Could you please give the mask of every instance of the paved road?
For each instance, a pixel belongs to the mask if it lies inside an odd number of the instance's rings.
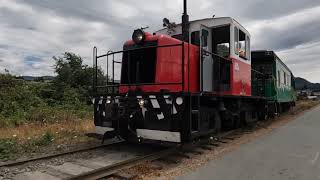
[[[252,142],[242,146],[238,149],[216,160],[210,162],[193,173],[178,178],[176,179],[191,180],[205,179],[212,180],[320,180],[320,106],[282,127],[269,134],[262,137]]]

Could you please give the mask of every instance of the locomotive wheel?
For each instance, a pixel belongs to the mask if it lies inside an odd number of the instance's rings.
[[[274,119],[276,115],[277,111],[277,107],[276,103],[271,103],[273,104],[269,104],[268,107],[268,117],[272,119]]]
[[[222,113],[222,128],[225,130],[231,130],[235,128],[235,127],[240,125],[240,121],[239,118],[236,118],[231,111],[227,110],[226,111]]]
[[[214,129],[218,132],[221,130],[221,119],[219,114],[217,110],[213,110],[212,112],[211,110],[212,115],[210,121],[213,122]]]
[[[269,115],[265,112],[258,112],[258,120],[262,121],[267,120],[268,116]]]
[[[220,116],[217,110],[209,107],[201,107],[200,110],[201,112],[200,117],[201,115],[202,129],[214,130],[217,131],[217,132],[221,130],[221,121]]]

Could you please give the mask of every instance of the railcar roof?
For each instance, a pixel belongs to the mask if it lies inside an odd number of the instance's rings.
[[[269,53],[273,53],[272,54],[275,58],[273,59],[277,59],[291,74],[293,74],[291,70],[290,71],[290,67],[289,69],[288,67],[279,57],[274,51],[266,50],[254,50],[256,51],[252,51],[252,53],[264,53],[265,54],[269,52]]]

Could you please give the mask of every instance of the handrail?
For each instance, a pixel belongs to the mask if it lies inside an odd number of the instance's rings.
[[[226,61],[231,61],[231,62],[233,61],[229,59],[221,56],[217,54],[213,53],[203,49],[204,48],[200,48],[203,50],[201,51],[209,54],[220,58]]]
[[[98,57],[97,49],[98,48],[94,47],[93,59],[94,63],[94,69],[95,67],[94,74],[94,80],[93,84],[94,92],[97,93],[98,88],[112,88],[112,92],[115,93],[115,89],[116,87],[125,86],[129,86],[127,87],[134,86],[141,86],[162,85],[181,85],[182,87],[182,92],[185,88],[185,80],[184,73],[185,75],[184,69],[185,63],[185,46],[184,48],[185,43],[181,41],[181,43],[163,45],[157,46],[159,45],[153,46],[155,45],[142,47],[137,48],[127,49],[119,51],[109,51],[105,54],[99,55]],[[182,49],[182,56],[181,54],[182,61],[181,66],[182,76],[181,81],[183,82],[177,82],[171,83],[173,82],[167,83],[148,83],[128,84],[116,84],[115,81],[115,64],[122,64],[122,62],[120,61],[115,61],[115,55],[118,54],[125,53],[129,53],[135,51],[154,48],[167,48],[169,47],[181,47]],[[97,77],[98,71],[98,59],[103,58],[103,57],[107,57],[107,77],[109,77],[109,60],[112,60],[112,85],[109,85],[109,80],[107,80],[107,85],[105,86],[98,86],[98,81]],[[189,68],[188,70],[188,75],[189,73]],[[108,58],[111,56],[111,59]],[[189,57],[188,60],[189,62]]]
[[[117,51],[105,54],[98,56],[97,57],[98,59],[104,57],[115,54],[117,54],[125,52],[140,50],[144,49],[155,48],[173,47],[174,46],[182,46],[183,43],[181,43],[177,44],[164,45],[158,46],[149,46],[137,48],[124,50]]]

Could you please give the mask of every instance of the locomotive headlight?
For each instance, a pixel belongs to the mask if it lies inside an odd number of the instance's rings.
[[[137,44],[139,44],[143,42],[145,38],[145,34],[143,30],[139,29],[138,29],[134,31],[132,36],[132,40]]]
[[[139,106],[143,107],[145,104],[145,100],[141,99],[139,101]]]
[[[178,105],[182,105],[183,103],[183,98],[182,97],[178,97],[177,99],[176,97],[176,104]]]

